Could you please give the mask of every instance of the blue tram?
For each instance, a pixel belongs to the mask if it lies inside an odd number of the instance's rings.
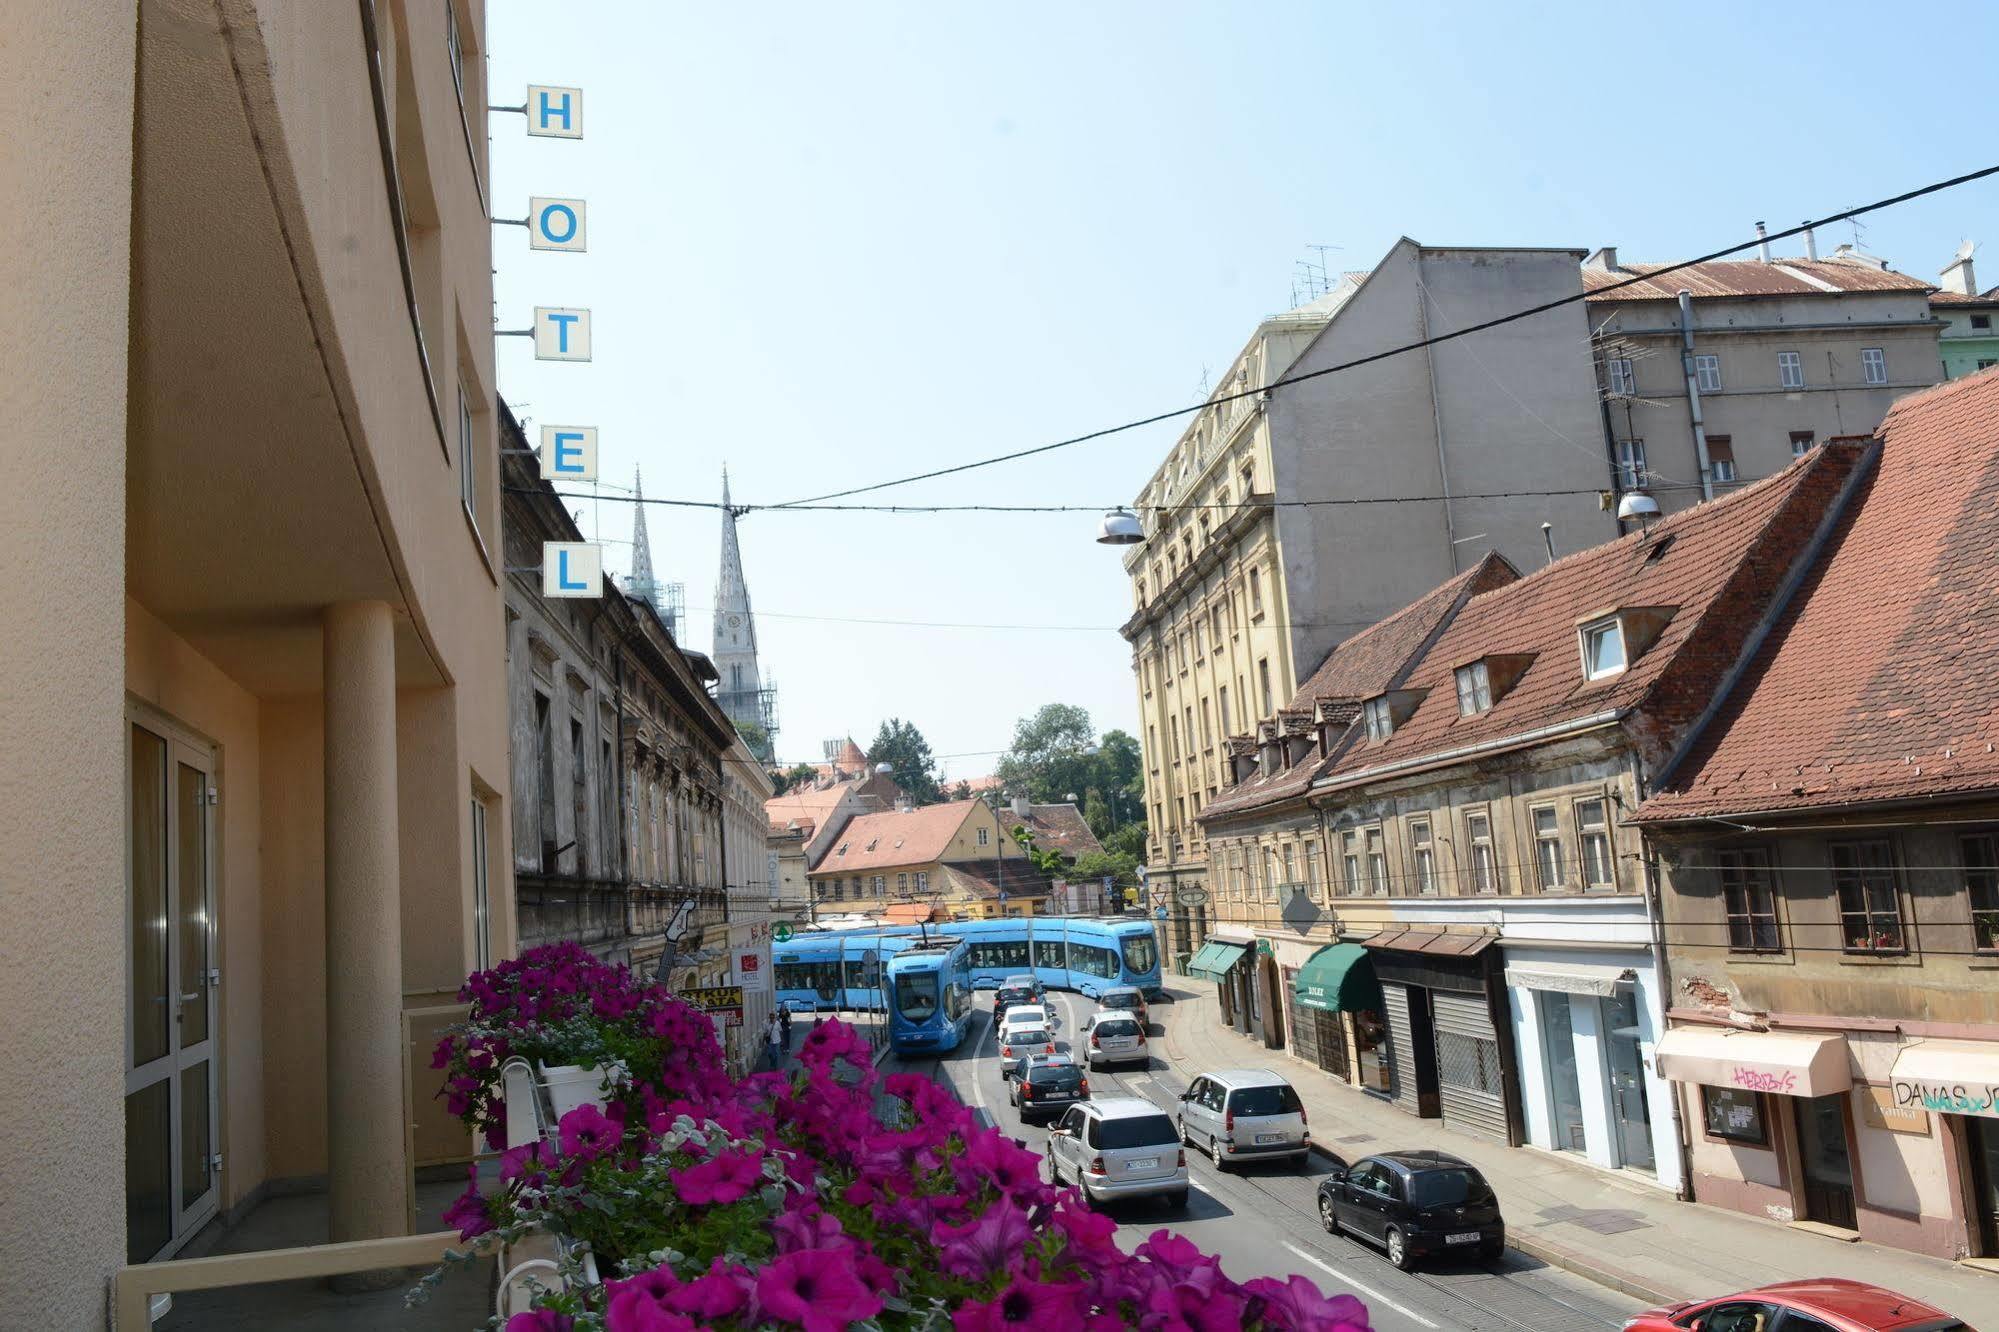
[[[964,1040],[973,1011],[970,949],[964,940],[945,937],[931,943],[905,939],[898,941],[910,945],[890,954],[886,970],[888,995],[887,1020],[891,1047],[899,1053],[944,1053],[956,1048]]]

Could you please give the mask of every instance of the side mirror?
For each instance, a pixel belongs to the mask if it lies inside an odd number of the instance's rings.
[[[1192,1099],[1192,1095],[1191,1092],[1184,1092],[1179,1095],[1178,1099],[1182,1102],[1186,1102]]]
[[[1066,1137],[1071,1136],[1071,1130],[1061,1127],[1057,1127],[1049,1129],[1049,1135],[1051,1138],[1058,1137]]]

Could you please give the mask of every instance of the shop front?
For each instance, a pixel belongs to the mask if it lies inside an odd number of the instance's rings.
[[[1381,931],[1363,941],[1381,988],[1381,1039],[1386,1045],[1387,1096],[1399,1107],[1421,1117],[1442,1117],[1448,1127],[1517,1145],[1520,1135],[1511,1023],[1507,1018],[1495,935],[1398,928]]]
[[[1506,945],[1504,973],[1521,1082],[1521,1098],[1526,1141],[1538,1148],[1575,1155],[1605,1169],[1632,1169],[1677,1189],[1680,1179],[1669,1088],[1654,1069],[1653,1054],[1662,1025],[1651,955],[1648,949],[1567,950]]]
[[[1220,1002],[1220,1017],[1223,1024],[1245,1030],[1240,1019],[1248,1004],[1246,978],[1250,961],[1249,941],[1211,937],[1188,962],[1187,973],[1190,978],[1216,985]]]
[[[1329,944],[1311,951],[1297,968],[1286,968],[1285,991],[1289,1002],[1292,1052],[1340,1080],[1388,1092],[1387,1062],[1380,1017],[1382,994],[1369,951],[1357,942]]]
[[[1964,1251],[1982,1258],[1999,1258],[1999,1042],[1932,1039],[1905,1045],[1897,1053],[1890,1075],[1889,1091],[1895,1111],[1936,1117],[1947,1174],[1956,1176],[1965,1204],[1957,1211],[1965,1220]]]

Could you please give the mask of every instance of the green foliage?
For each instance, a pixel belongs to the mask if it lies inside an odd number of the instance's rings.
[[[1138,858],[1128,853],[1088,852],[1077,859],[1070,872],[1071,881],[1097,881],[1108,875],[1120,886],[1131,886],[1137,883]]]
[[[772,775],[778,795],[792,789],[809,787],[817,776],[817,771],[812,765],[802,762],[785,771],[773,771]]]
[[[1048,704],[1016,724],[1012,745],[1000,761],[996,772],[1007,791],[1022,792],[1038,803],[1066,802],[1073,794],[1080,801],[1085,820],[1101,842],[1136,824],[1135,855],[1143,856],[1144,807],[1141,748],[1134,736],[1116,728],[1093,740],[1088,711],[1072,705]]]
[[[936,763],[930,746],[915,725],[897,718],[890,718],[882,723],[866,754],[870,765],[889,764],[892,770],[890,775],[899,788],[918,805],[938,804],[944,797],[936,776]]]
[[[738,720],[734,722],[735,729],[749,751],[759,762],[768,763],[773,762],[773,748],[769,733],[760,725],[754,722]]]
[[[1140,821],[1122,825],[1107,836],[1100,839],[1107,853],[1129,857],[1135,864],[1141,861],[1145,853],[1146,825]]]
[[[1011,828],[1011,837],[1020,844],[1028,860],[1040,871],[1051,876],[1067,879],[1071,877],[1068,859],[1057,850],[1038,848],[1035,833],[1024,825],[1014,824]],[[1011,813],[1002,813],[1002,822],[1011,822]]]

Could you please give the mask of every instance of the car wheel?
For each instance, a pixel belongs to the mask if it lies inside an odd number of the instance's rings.
[[[1183,1190],[1165,1195],[1168,1206],[1175,1209],[1185,1209],[1189,1203],[1190,1191]]]
[[[1413,1264],[1403,1233],[1397,1227],[1390,1227],[1386,1233],[1386,1252],[1389,1260],[1398,1270],[1409,1271]]]
[[[1340,1229],[1335,1208],[1331,1199],[1323,1196],[1318,1199],[1317,1206],[1323,1229],[1329,1234],[1337,1235]]]
[[[1478,1255],[1481,1260],[1487,1262],[1494,1262],[1499,1260],[1503,1255],[1505,1247],[1503,1239],[1488,1239],[1479,1244]]]
[[[1176,1124],[1180,1145],[1184,1147],[1192,1145],[1185,1126],[1184,1120],[1176,1117]]]
[[[1220,1151],[1216,1137],[1212,1133],[1209,1137],[1208,1152],[1218,1172],[1225,1172],[1228,1168],[1223,1155]]]

